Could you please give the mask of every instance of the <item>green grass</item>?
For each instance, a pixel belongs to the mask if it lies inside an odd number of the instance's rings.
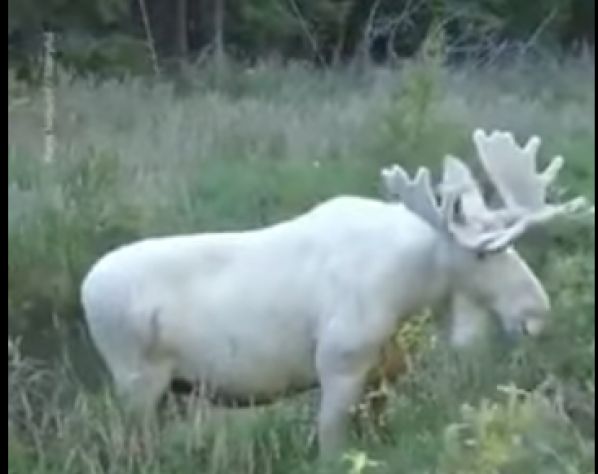
[[[112,247],[143,236],[256,227],[290,217],[335,194],[379,195],[379,167],[398,161],[413,170],[422,164],[437,168],[446,152],[464,157],[476,168],[470,136],[475,127],[512,129],[521,141],[534,132],[542,137],[541,163],[560,153],[567,160],[561,178],[564,195],[583,194],[594,199],[594,60],[585,58],[532,65],[518,64],[493,70],[445,69],[432,61],[410,62],[401,71],[318,72],[294,65],[281,69],[266,65],[251,71],[234,70],[215,88],[209,72],[189,70],[185,88],[133,79],[99,84],[61,76],[57,86],[57,156],[53,165],[41,164],[44,113],[41,93],[13,83],[8,99],[27,97],[9,110],[9,324],[12,337],[22,337],[21,352],[9,349],[9,473],[263,473],[352,472],[349,460],[330,465],[317,464],[312,440],[317,394],[308,394],[264,409],[225,413],[204,407],[194,416],[164,415],[161,426],[141,434],[128,425],[106,384],[81,324],[77,289],[82,276],[93,261]],[[568,473],[590,474],[594,465],[594,226],[572,222],[554,225],[521,241],[520,249],[545,284],[554,304],[554,327],[546,338],[505,351],[499,343],[483,344],[471,354],[453,354],[441,341],[418,356],[414,371],[398,382],[383,430],[366,421],[353,434],[353,445],[379,463],[362,471],[384,473]],[[502,391],[496,387],[512,384],[524,392]]]

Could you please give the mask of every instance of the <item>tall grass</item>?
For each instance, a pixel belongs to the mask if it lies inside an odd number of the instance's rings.
[[[312,417],[315,399],[309,395],[257,410],[223,413],[203,406],[191,415],[173,414],[145,433],[131,431],[110,392],[80,382],[96,370],[95,355],[81,326],[77,287],[88,266],[108,249],[144,236],[257,227],[289,217],[336,193],[378,196],[378,169],[396,161],[412,170],[423,163],[436,169],[446,152],[464,157],[476,168],[470,136],[475,127],[511,129],[521,141],[534,132],[542,136],[541,163],[560,153],[567,160],[557,194],[594,196],[594,58],[583,58],[482,70],[464,66],[453,71],[434,61],[413,61],[400,70],[378,69],[360,73],[313,71],[295,64],[282,69],[265,64],[251,70],[233,70],[216,88],[208,71],[191,69],[184,88],[137,79],[98,83],[60,75],[56,90],[56,153],[53,165],[42,163],[43,110],[41,93],[13,83],[9,90],[27,98],[9,109],[9,326],[12,337],[23,336],[20,348],[9,347],[9,473],[145,472],[259,473],[358,472],[349,459],[329,466],[315,464]],[[519,246],[550,292],[554,307],[554,329],[544,340],[509,350],[488,343],[474,354],[455,355],[439,341],[418,357],[413,371],[398,382],[384,430],[367,421],[353,433],[355,445],[376,461],[363,472],[454,473],[589,473],[593,469],[594,417],[594,228],[570,222],[527,237]],[[496,386],[514,384],[524,392],[500,391]]]

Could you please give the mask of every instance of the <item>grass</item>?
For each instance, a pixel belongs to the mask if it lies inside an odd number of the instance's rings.
[[[594,62],[592,57],[481,70],[465,66],[453,71],[433,61],[410,61],[401,71],[381,69],[364,72],[318,72],[293,64],[284,69],[265,64],[250,71],[234,70],[216,88],[208,71],[191,69],[184,88],[137,79],[97,83],[61,75],[57,85],[57,155],[53,165],[42,165],[43,109],[41,92],[13,83],[9,92],[9,216],[9,326],[12,339],[21,337],[21,345],[9,347],[9,473],[309,473],[580,473],[594,472],[594,227],[576,223],[556,224],[521,241],[520,249],[544,283],[554,303],[554,326],[547,338],[506,351],[498,343],[484,344],[472,354],[454,354],[439,340],[416,357],[414,369],[397,383],[383,429],[366,419],[353,434],[354,446],[374,461],[371,465],[358,456],[330,465],[317,464],[312,438],[316,397],[309,394],[262,409],[225,413],[202,407],[192,415],[167,414],[161,425],[141,434],[127,424],[105,381],[81,323],[77,292],[81,277],[95,259],[112,247],[142,236],[245,228],[264,225],[293,215],[335,194],[379,195],[378,168],[397,161],[412,170],[423,164],[436,168],[446,152],[464,157],[475,167],[470,134],[475,127],[512,129],[521,141],[534,132],[542,137],[541,160],[544,165],[552,155],[562,154],[566,161],[559,192],[594,197]]]

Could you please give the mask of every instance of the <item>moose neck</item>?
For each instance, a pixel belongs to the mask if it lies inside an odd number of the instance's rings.
[[[434,307],[449,304],[454,293],[454,287],[456,268],[462,250],[456,247],[454,242],[448,239],[446,235],[440,231],[436,231],[432,242],[429,249],[430,257],[426,283],[427,291],[425,295],[425,301],[422,302],[424,306]]]
[[[412,231],[411,235],[417,235],[417,238],[409,238],[407,242],[401,239],[396,255],[394,275],[390,279],[393,286],[393,305],[397,314],[407,315],[441,304],[449,298],[452,292],[451,282],[453,278],[455,263],[454,244],[441,233],[420,220],[417,226]]]

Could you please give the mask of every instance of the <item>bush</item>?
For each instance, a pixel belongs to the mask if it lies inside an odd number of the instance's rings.
[[[483,399],[477,407],[466,405],[462,407],[460,422],[452,424],[445,431],[444,449],[441,457],[440,468],[443,473],[476,474],[496,474],[504,472],[589,473],[594,467],[593,444],[582,438],[564,413],[560,413],[552,401],[539,394],[520,391],[515,387],[501,387],[506,400],[497,403]]]

